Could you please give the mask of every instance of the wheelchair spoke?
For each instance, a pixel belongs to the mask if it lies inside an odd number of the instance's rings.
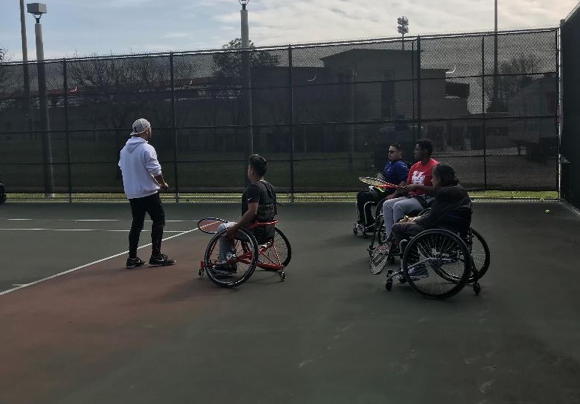
[[[466,278],[466,272],[471,263],[465,261],[465,255],[467,251],[463,242],[453,233],[443,230],[432,230],[418,236],[410,242],[404,257],[404,268],[410,284],[419,291],[427,295],[436,297],[449,295],[462,288]]]
[[[281,231],[277,227],[273,238],[266,243],[264,248],[260,248],[258,259],[258,266],[263,269],[272,270],[282,270],[287,266],[291,258],[291,252],[289,244]]]
[[[225,232],[217,233],[211,241],[206,250],[204,259],[206,271],[211,280],[218,285],[227,287],[236,286],[242,283],[250,277],[254,270],[256,264],[258,252],[256,246],[245,232],[241,230],[233,240],[227,238]]]

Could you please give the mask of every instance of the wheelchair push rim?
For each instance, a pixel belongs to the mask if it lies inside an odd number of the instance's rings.
[[[432,229],[421,232],[410,241],[404,250],[402,266],[404,276],[411,287],[424,296],[440,299],[448,298],[458,293],[466,284],[471,273],[471,259],[468,248],[463,240],[455,234],[449,231],[441,229]]]
[[[217,285],[223,287],[235,287],[240,285],[247,281],[252,275],[256,267],[259,253],[257,242],[252,233],[242,227],[238,232],[233,241],[232,249],[227,253],[225,262],[221,262],[219,258],[220,239],[226,238],[227,229],[222,230],[215,234],[210,241],[206,249],[204,256],[204,269],[211,281]]]
[[[482,278],[486,273],[490,265],[490,251],[487,243],[481,234],[471,227],[468,241],[468,245],[472,259],[472,273],[470,276],[468,283],[472,283]]]

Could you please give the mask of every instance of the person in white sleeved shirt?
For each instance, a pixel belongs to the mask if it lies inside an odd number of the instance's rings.
[[[151,235],[152,243],[152,254],[148,264],[155,266],[165,266],[174,264],[175,260],[168,258],[167,255],[161,253],[161,245],[165,223],[165,214],[159,194],[160,189],[168,190],[169,186],[164,180],[161,166],[157,158],[157,154],[153,146],[148,143],[152,136],[151,124],[145,118],[140,118],[133,123],[131,136],[120,153],[119,166],[122,172],[124,191],[130,203],[133,219],[129,237],[129,257],[126,266],[129,270],[146,264],[137,255],[137,250],[140,234],[143,228],[146,212],[153,222]]]

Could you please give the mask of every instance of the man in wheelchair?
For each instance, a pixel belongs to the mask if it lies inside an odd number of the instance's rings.
[[[247,173],[248,178],[251,182],[244,192],[242,198],[242,216],[238,223],[232,222],[221,224],[218,228],[218,232],[226,228],[228,229],[225,237],[220,238],[219,243],[219,261],[223,263],[228,262],[227,254],[232,249],[233,241],[236,237],[240,228],[245,228],[256,222],[269,222],[273,221],[277,213],[276,200],[276,193],[274,188],[270,183],[263,179],[267,171],[267,162],[265,158],[257,154],[255,154],[249,157],[249,163]],[[275,225],[258,226],[251,230],[259,243],[264,243],[274,237]],[[235,265],[220,264],[217,269],[233,272],[237,271]]]
[[[372,208],[386,197],[395,191],[391,189],[386,189],[369,186],[369,190],[358,192],[357,197],[358,224],[363,227],[368,231],[372,232],[375,219],[372,213]],[[382,172],[377,174],[377,178],[381,179],[392,184],[404,186],[406,183],[409,171],[409,168],[406,162],[402,160],[402,146],[398,143],[394,143],[389,146],[388,155],[388,160]]]
[[[428,139],[422,139],[417,142],[414,151],[414,156],[417,161],[410,169],[407,180],[407,185],[400,187],[395,193],[388,196],[383,205],[383,216],[385,227],[385,235],[388,240],[392,239],[392,228],[394,223],[396,223],[406,215],[414,211],[420,211],[430,206],[434,199],[437,187],[432,184],[433,169],[438,163],[436,160],[431,158],[433,151],[433,143]],[[388,243],[381,246],[383,250]]]
[[[444,228],[459,233],[464,237],[470,227],[471,215],[471,200],[465,189],[460,186],[454,170],[451,166],[444,164],[439,164],[433,169],[432,184],[437,190],[434,201],[428,213],[412,218],[406,217],[392,227],[395,243],[400,246],[400,252],[404,251],[404,240],[408,240],[427,229],[434,228]],[[418,267],[408,274],[416,278],[427,277],[428,273],[426,267]]]

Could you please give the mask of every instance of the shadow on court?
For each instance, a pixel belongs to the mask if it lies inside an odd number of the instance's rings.
[[[483,289],[478,297],[468,287],[448,301],[425,300],[406,285],[395,285],[391,293],[384,290],[384,275],[372,276],[368,270],[367,241],[352,235],[353,204],[300,204],[281,207],[280,226],[292,243],[293,257],[283,284],[275,274],[259,271],[239,289],[221,289],[196,274],[209,236],[194,231],[164,242],[164,251],[179,261],[174,267],[125,270],[123,255],[0,297],[0,402],[12,403],[264,403],[516,403],[580,403],[580,354],[579,339],[580,279],[577,260],[580,245],[579,216],[558,203],[476,203],[473,226],[488,240],[492,255],[491,269],[481,282]],[[125,251],[130,217],[128,205],[4,205],[0,210],[0,229],[35,228],[46,230],[0,230],[0,241],[5,250],[0,279],[5,290]],[[167,218],[180,221],[167,223],[168,237],[195,228],[195,219],[210,215],[234,219],[240,215],[238,205],[166,205]],[[148,243],[148,233],[142,234],[142,243]]]

